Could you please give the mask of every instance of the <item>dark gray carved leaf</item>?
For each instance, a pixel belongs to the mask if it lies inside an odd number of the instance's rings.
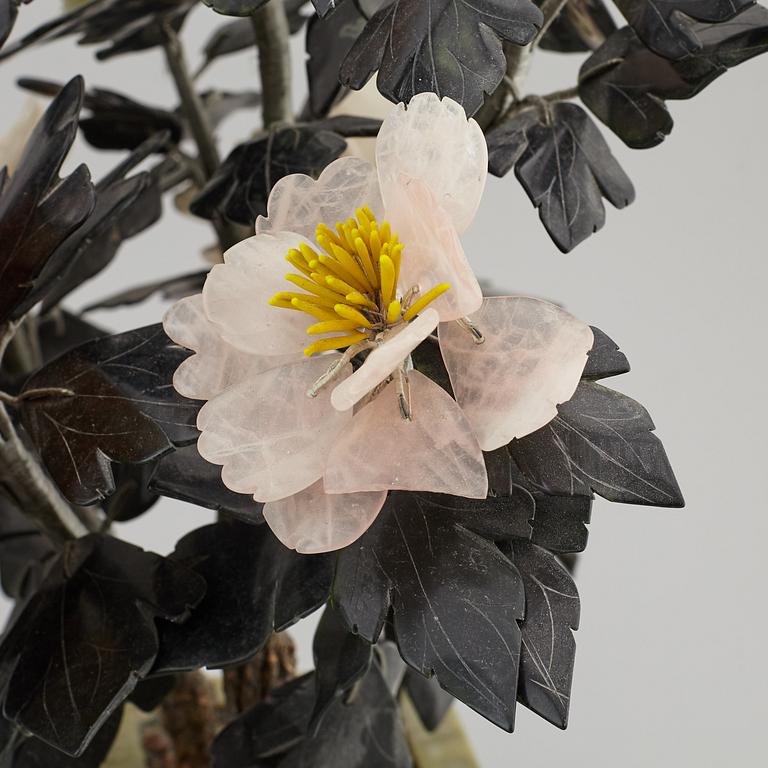
[[[577,496],[590,495],[592,490],[610,501],[668,507],[680,507],[685,503],[661,442],[653,433],[654,425],[648,413],[639,403],[624,395],[587,380],[580,384],[571,400],[559,407],[559,414],[545,427],[509,445],[510,453],[528,481],[547,494]]]
[[[613,0],[629,23],[650,49],[667,59],[681,59],[701,49],[703,44],[696,27],[696,21],[718,23],[726,21],[755,4],[755,0]]]
[[[516,176],[539,211],[540,219],[555,243],[563,252],[568,252],[601,228],[605,221],[604,197],[619,209],[633,202],[635,194],[633,185],[612,154],[600,132],[584,110],[572,103],[559,102],[549,106],[549,119],[536,119],[534,110],[523,112],[488,135],[492,172],[506,172],[514,165]]]
[[[526,614],[522,626],[522,645],[518,691],[518,700],[527,707],[563,730],[567,726],[575,655],[575,643],[572,631],[578,629],[580,609],[578,593],[570,575],[553,554],[534,544],[516,540],[510,545],[513,561],[523,577],[526,599]]]
[[[151,667],[159,647],[155,617],[182,622],[204,595],[205,582],[188,568],[111,537],[92,534],[76,541],[69,542],[0,645],[0,690],[3,694],[5,715],[38,738],[71,755],[79,755]]]
[[[110,494],[115,488],[110,462],[137,464],[158,457],[173,447],[197,440],[195,424],[199,404],[177,395],[171,382],[173,372],[189,353],[169,341],[160,324],[88,342],[66,353],[44,367],[29,379],[23,390],[54,387],[68,389],[73,394],[24,400],[21,411],[22,421],[40,454],[46,467],[66,497],[76,504],[91,504]]]
[[[468,500],[429,494],[390,493],[387,503],[370,530],[354,544],[340,552],[332,600],[349,627],[371,642],[377,640],[390,605],[393,612],[393,630],[403,660],[427,677],[434,675],[444,689],[502,728],[513,729],[520,633],[517,621],[523,614],[523,596],[520,575],[494,544],[494,540],[529,534],[530,506],[524,505],[524,521],[515,508],[524,498]]]
[[[395,0],[373,16],[349,53],[341,72],[342,83],[354,89],[360,89],[378,68],[378,89],[393,102],[408,102],[416,93],[431,91],[458,101],[470,116],[482,106],[484,95],[494,91],[504,76],[506,64],[501,41],[524,45],[532,40],[542,22],[542,14],[530,0]]]
[[[589,379],[602,379],[624,374],[630,371],[630,364],[624,353],[620,350],[617,344],[598,328],[592,326],[594,341],[592,349],[589,353],[586,365],[582,377]]]
[[[683,59],[674,61],[665,59],[649,50],[630,27],[617,31],[582,66],[579,77],[579,94],[586,106],[627,144],[634,148],[646,148],[658,145],[673,129],[673,120],[665,104],[665,100],[682,100],[692,98],[729,69],[768,51],[768,9],[757,4],[728,21],[716,24],[695,22],[691,28],[696,31],[701,47]]]

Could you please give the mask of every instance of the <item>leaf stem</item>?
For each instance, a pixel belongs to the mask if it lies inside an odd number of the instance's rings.
[[[262,87],[263,121],[265,130],[273,125],[282,123],[287,124],[294,122],[294,117],[292,105],[290,41],[289,27],[283,0],[270,0],[251,16],[258,53]]]
[[[181,106],[188,123],[199,154],[199,161],[206,181],[212,177],[220,165],[221,160],[203,103],[195,87],[186,64],[183,47],[175,31],[169,23],[165,22],[162,27],[163,35],[163,47],[167,63],[175,84],[181,102]],[[212,223],[217,235],[223,252],[242,239],[236,227],[218,216]]]
[[[534,48],[538,44],[543,37],[568,3],[570,0],[543,0],[540,9],[544,17],[543,23],[536,36],[531,44]]]
[[[200,160],[207,179],[213,175],[219,166],[221,161],[201,98],[197,92],[187,68],[181,43],[174,29],[169,24],[163,23],[163,47],[168,66],[175,83],[181,102],[182,108],[187,119],[200,156]]]
[[[63,498],[51,480],[44,472],[38,462],[23,443],[4,404],[0,401],[0,484],[21,510],[32,519],[55,541],[61,543],[87,534],[89,530]]]

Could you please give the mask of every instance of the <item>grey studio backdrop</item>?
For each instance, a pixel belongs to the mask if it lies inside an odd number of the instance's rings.
[[[491,768],[514,765],[591,768],[763,766],[768,764],[768,663],[768,610],[765,556],[768,528],[766,501],[766,283],[768,279],[766,180],[768,161],[767,63],[759,58],[728,73],[692,101],[670,103],[677,127],[659,148],[634,152],[606,133],[613,150],[637,186],[637,201],[621,213],[609,208],[606,228],[567,256],[559,253],[549,240],[515,178],[491,179],[476,222],[464,242],[475,271],[501,292],[531,294],[559,302],[576,315],[608,332],[626,350],[634,370],[610,384],[644,403],[655,420],[688,502],[682,511],[595,503],[588,550],[576,572],[582,607],[569,729],[562,732],[519,707],[516,732],[509,736],[462,706],[461,715],[482,766]],[[65,41],[28,51],[0,66],[0,135],[8,129],[27,98],[14,85],[20,75],[67,78],[82,72],[88,84],[121,89],[145,101],[169,107],[177,103],[158,51],[96,63],[90,50]],[[128,243],[111,267],[68,299],[70,309],[133,284],[192,269],[204,263],[201,252],[213,239],[208,224],[171,211],[161,224]],[[119,536],[161,553],[168,553],[182,533],[212,520],[210,512],[164,499],[147,515],[120,527]],[[540,93],[571,85],[576,69],[566,56],[539,53],[534,64],[529,88]],[[216,63],[200,82],[242,88],[256,81],[255,54],[247,53]],[[159,321],[164,307],[158,299],[132,309],[93,313],[91,320],[118,331]],[[219,19],[202,7],[193,14],[184,32],[193,66],[204,40]],[[86,161],[97,179],[117,162],[117,155],[97,153],[79,141],[67,167]],[[40,0],[22,8],[16,34],[22,34],[60,9],[57,1]],[[225,124],[220,145],[225,152],[257,125],[258,113],[246,112]],[[311,641],[316,615],[294,627],[303,669],[311,666]],[[298,107],[305,93],[302,39],[294,40],[295,94]]]

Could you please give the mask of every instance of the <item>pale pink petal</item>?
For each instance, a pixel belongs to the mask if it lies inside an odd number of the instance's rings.
[[[317,180],[302,174],[294,174],[281,178],[273,188],[268,201],[268,218],[258,217],[256,224],[257,233],[274,233],[285,230],[298,233],[313,241],[318,224],[324,223],[332,227],[339,221],[344,221],[355,216],[356,208],[368,205],[378,217],[383,211],[378,179],[375,168],[367,161],[359,158],[343,157],[333,162],[325,168]]]
[[[387,215],[405,248],[403,252],[400,276],[400,287],[403,292],[417,284],[424,292],[441,283],[450,283],[451,288],[431,305],[439,312],[441,321],[455,320],[477,311],[482,303],[482,291],[464,253],[459,237],[450,216],[438,203],[430,189],[424,182],[417,179],[403,179],[399,194],[387,208]]]
[[[213,267],[204,285],[203,296],[205,313],[218,328],[223,338],[234,347],[248,353],[269,356],[291,356],[298,360],[308,343],[306,330],[314,321],[303,312],[271,306],[268,301],[278,292],[295,290],[294,286],[285,279],[285,275],[296,271],[283,257],[306,240],[291,232],[280,232],[274,235],[268,234],[257,235],[239,243],[225,253],[225,263]]]
[[[340,356],[334,354],[311,359],[286,367],[273,369],[242,382],[205,404],[199,413],[197,424],[202,433],[198,441],[198,452],[209,462],[222,465],[222,480],[227,487],[236,492],[253,494],[257,501],[275,501],[303,490],[322,476],[328,453],[338,435],[351,421],[352,413],[341,413],[330,407],[330,393],[323,391],[315,398],[309,398],[306,393],[311,386]],[[349,365],[343,376],[352,371]]]
[[[337,439],[329,456],[324,480],[326,493],[351,493],[376,490],[417,490],[449,494],[472,498],[485,498],[487,494],[487,476],[482,453],[468,421],[455,402],[442,388],[417,371],[412,371],[409,375],[413,421],[406,421],[401,416],[393,382],[386,386],[376,398],[355,414],[352,422]]]
[[[279,540],[287,547],[305,554],[314,554],[338,550],[354,542],[370,527],[386,501],[387,491],[346,494],[326,494],[321,480],[295,495],[265,505],[263,512],[266,521]]]
[[[441,324],[439,330],[440,346],[457,401],[473,426],[483,451],[492,451],[545,425],[557,414],[556,406],[570,399],[580,381],[593,340],[591,328],[555,305],[532,297],[487,297],[480,311],[471,318],[485,337],[484,344],[475,344],[470,334],[455,323]]]
[[[382,191],[386,209],[392,207],[400,193],[400,179],[404,176],[422,181],[429,187],[439,204],[447,213],[455,229],[461,234],[468,228],[475,216],[486,182],[488,157],[486,143],[483,132],[474,120],[468,120],[462,106],[448,98],[440,99],[435,93],[427,92],[413,97],[407,108],[401,103],[384,121],[377,140],[377,162]]]
[[[277,356],[261,357],[249,354],[236,349],[221,338],[217,328],[208,319],[203,310],[202,295],[198,294],[179,300],[166,313],[163,323],[166,334],[176,343],[197,353],[184,360],[174,373],[173,381],[174,387],[181,395],[195,399],[208,400],[248,377],[291,361]]]
[[[336,386],[331,395],[331,403],[337,409],[343,411],[351,408],[380,383],[396,370],[412,351],[434,331],[439,321],[439,316],[435,310],[428,308],[409,324],[391,336],[369,354],[363,365],[348,378]]]

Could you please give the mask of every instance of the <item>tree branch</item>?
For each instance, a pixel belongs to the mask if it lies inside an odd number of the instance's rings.
[[[292,123],[294,119],[291,92],[291,64],[289,40],[290,36],[283,0],[270,0],[251,17],[254,31],[254,35],[259,54],[259,63],[262,87],[263,121],[265,129],[277,123]]]

